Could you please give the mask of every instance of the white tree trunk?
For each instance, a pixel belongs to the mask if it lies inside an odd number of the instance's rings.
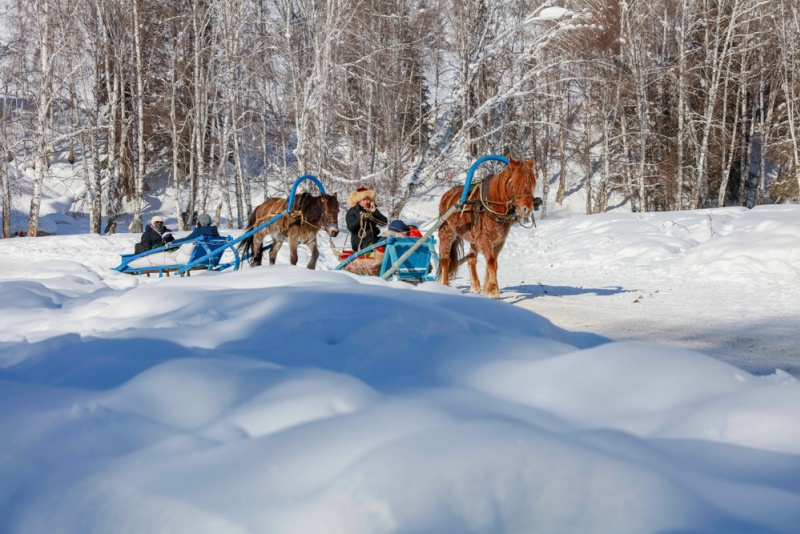
[[[39,36],[40,40],[39,51],[40,78],[38,91],[39,95],[34,138],[34,178],[27,233],[28,236],[37,236],[43,184],[45,178],[48,172],[47,150],[48,114],[51,101],[51,89],[52,59],[50,53],[50,0],[37,0],[39,20]]]
[[[0,185],[2,188],[2,204],[3,208],[2,223],[2,238],[7,238],[11,237],[11,193],[8,172],[8,163],[9,148],[5,139],[5,132],[0,130]],[[0,124],[0,128],[4,126]]]
[[[145,169],[146,157],[144,139],[144,77],[142,61],[141,30],[139,16],[139,0],[132,0],[134,48],[135,54],[135,72],[137,93],[135,97],[136,107],[136,124],[135,133],[137,148],[137,155],[135,166],[134,210],[131,224],[129,228],[130,232],[139,233],[143,231],[142,217],[143,199],[143,193],[145,181]]]

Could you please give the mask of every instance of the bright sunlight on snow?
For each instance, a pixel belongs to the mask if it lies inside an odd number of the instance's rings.
[[[794,205],[645,214],[613,213],[539,222],[538,229],[514,228],[500,259],[501,302],[466,294],[465,268],[452,289],[433,282],[415,286],[331,271],[337,260],[324,248],[318,271],[281,265],[179,278],[134,277],[111,271],[139,235],[68,235],[0,240],[0,532],[9,533],[183,532],[188,533],[577,532],[797,532],[800,521],[800,353],[800,209]]]

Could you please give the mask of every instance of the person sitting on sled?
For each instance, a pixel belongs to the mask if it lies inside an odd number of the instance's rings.
[[[378,226],[388,225],[388,219],[376,207],[376,191],[361,187],[350,194],[348,201],[350,208],[346,214],[347,227],[351,234],[351,244],[353,251],[357,252],[378,242],[380,238],[380,233]]]
[[[221,237],[216,226],[212,225],[212,220],[209,214],[203,213],[197,218],[198,225],[187,237],[174,241],[171,245],[178,245],[187,241],[198,238],[202,236],[217,237]]]
[[[170,243],[174,240],[171,230],[165,227],[163,218],[160,216],[154,216],[142,235],[140,243],[135,246],[135,253],[139,254],[146,251],[156,249],[164,246]]]
[[[418,227],[413,225],[408,225],[403,221],[398,219],[391,222],[388,227],[386,232],[381,236],[386,237],[391,236],[401,238],[403,237],[418,238],[424,237],[423,236]]]

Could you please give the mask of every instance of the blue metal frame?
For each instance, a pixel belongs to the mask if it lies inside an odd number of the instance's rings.
[[[510,161],[505,157],[497,155],[488,155],[480,158],[471,166],[467,174],[459,203],[462,207],[466,203],[474,172],[476,171],[481,164],[487,161],[496,161],[504,163],[505,165],[509,165]]]
[[[201,255],[207,259],[204,263],[199,263],[193,268],[207,270],[220,271],[233,266],[234,270],[239,268],[241,261],[239,253],[234,249],[234,260],[225,264],[220,262],[226,244],[233,240],[230,236],[213,237],[207,236],[201,236],[190,240],[181,240],[177,246],[195,242],[196,246],[191,256]],[[156,273],[161,277],[167,272],[177,271],[182,268],[184,264],[171,264],[159,266],[133,267],[129,264],[140,258],[177,249],[177,247],[165,246],[138,254],[130,254],[122,255],[121,264],[113,269],[119,272],[138,275]]]

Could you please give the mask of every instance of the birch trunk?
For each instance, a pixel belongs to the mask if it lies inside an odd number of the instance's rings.
[[[8,157],[10,153],[9,148],[6,143],[4,132],[0,132],[0,161],[0,184],[2,187],[2,204],[3,208],[2,223],[2,238],[7,238],[11,237],[11,193],[8,172],[8,166],[9,162]]]
[[[714,119],[720,86],[723,82],[723,75],[724,67],[729,61],[729,51],[732,45],[733,31],[736,26],[739,6],[739,0],[734,0],[733,10],[724,33],[724,37],[720,40],[719,33],[722,29],[722,17],[724,9],[717,8],[717,16],[713,28],[709,28],[707,32],[706,50],[711,50],[711,57],[709,61],[710,74],[709,87],[703,117],[702,136],[698,154],[697,181],[693,203],[696,208],[703,208],[709,196],[708,169],[708,152],[711,133],[714,125]]]
[[[87,172],[90,173],[90,186],[89,190],[91,194],[90,217],[90,233],[100,234],[102,230],[102,174],[100,156],[101,119],[100,96],[102,87],[99,73],[95,72],[93,77],[91,98],[95,104],[91,114],[91,128],[88,134],[88,143],[91,163]],[[101,48],[95,40],[94,66],[100,67],[100,60]],[[86,162],[85,148],[82,159]]]
[[[723,135],[723,151],[721,161],[721,174],[722,172],[720,187],[718,194],[717,203],[717,207],[724,207],[728,184],[733,162],[735,158],[735,151],[737,142],[739,122],[745,118],[739,116],[740,104],[740,100],[744,98],[745,84],[741,83],[740,88],[737,92],[737,99],[734,108],[736,112],[733,118],[733,130],[730,135],[730,145],[726,148],[724,147],[724,133]],[[741,180],[746,180],[746,170],[742,168],[742,173]],[[723,124],[724,126],[727,113],[723,111]],[[725,97],[723,101],[727,101],[727,88],[725,92]]]
[[[170,73],[170,122],[172,142],[172,155],[171,162],[173,185],[175,204],[175,215],[178,222],[178,230],[183,231],[187,229],[182,210],[182,183],[183,181],[180,170],[180,156],[182,149],[179,136],[177,106],[178,94],[177,96],[178,85],[176,77],[178,51],[182,49],[182,37],[184,32],[180,31],[178,34],[178,40],[176,44],[176,50],[172,57]]]
[[[684,144],[686,125],[686,115],[687,111],[686,102],[686,96],[685,69],[687,65],[686,48],[686,42],[687,8],[688,0],[683,0],[681,7],[681,20],[678,35],[678,48],[677,96],[678,100],[677,107],[678,118],[676,146],[676,198],[677,196],[675,209],[679,211],[684,208]]]
[[[192,134],[194,153],[194,172],[190,173],[189,184],[189,194],[186,210],[184,214],[184,220],[188,220],[195,211],[199,181],[205,172],[204,137],[205,128],[208,112],[208,104],[207,89],[203,75],[204,67],[202,57],[204,52],[203,41],[207,29],[206,14],[200,12],[200,0],[194,0],[192,7],[192,20],[194,36],[193,49],[193,77],[194,99],[194,117]]]
[[[778,92],[774,90],[769,90],[769,99],[765,103],[765,93],[767,92],[766,83],[763,77],[764,70],[762,68],[762,75],[761,88],[759,96],[760,122],[759,127],[760,141],[758,191],[758,203],[761,204],[766,196],[766,177],[767,157],[771,140],[771,136],[773,129],[772,116]]]
[[[558,186],[555,199],[557,203],[561,205],[564,199],[566,186],[567,162],[567,156],[566,152],[567,148],[567,131],[568,117],[570,112],[569,105],[569,98],[562,95],[564,103],[560,107],[559,144],[560,170]]]
[[[49,0],[38,0],[37,5],[38,9],[40,30],[39,63],[41,71],[40,75],[39,94],[34,141],[34,178],[27,233],[28,236],[37,236],[43,184],[46,175],[48,171],[47,156],[47,129],[48,111],[50,104],[52,60],[50,54],[50,5]]]
[[[109,179],[106,187],[107,197],[107,222],[105,234],[116,234],[117,217],[120,210],[120,177],[116,154],[117,146],[117,130],[119,98],[119,81],[116,70],[112,68],[111,57],[112,52],[108,35],[110,31],[108,24],[108,16],[105,10],[106,5],[103,0],[95,0],[95,6],[97,13],[99,29],[102,36],[103,70],[108,101],[105,116],[107,132],[106,137],[106,156],[107,174]]]
[[[133,0],[131,4],[133,13],[133,30],[135,54],[135,72],[137,93],[135,97],[136,107],[136,126],[135,130],[136,146],[134,203],[134,210],[129,232],[140,234],[143,230],[142,220],[143,194],[145,179],[145,166],[146,158],[144,140],[144,89],[141,40],[139,14],[139,0]]]

